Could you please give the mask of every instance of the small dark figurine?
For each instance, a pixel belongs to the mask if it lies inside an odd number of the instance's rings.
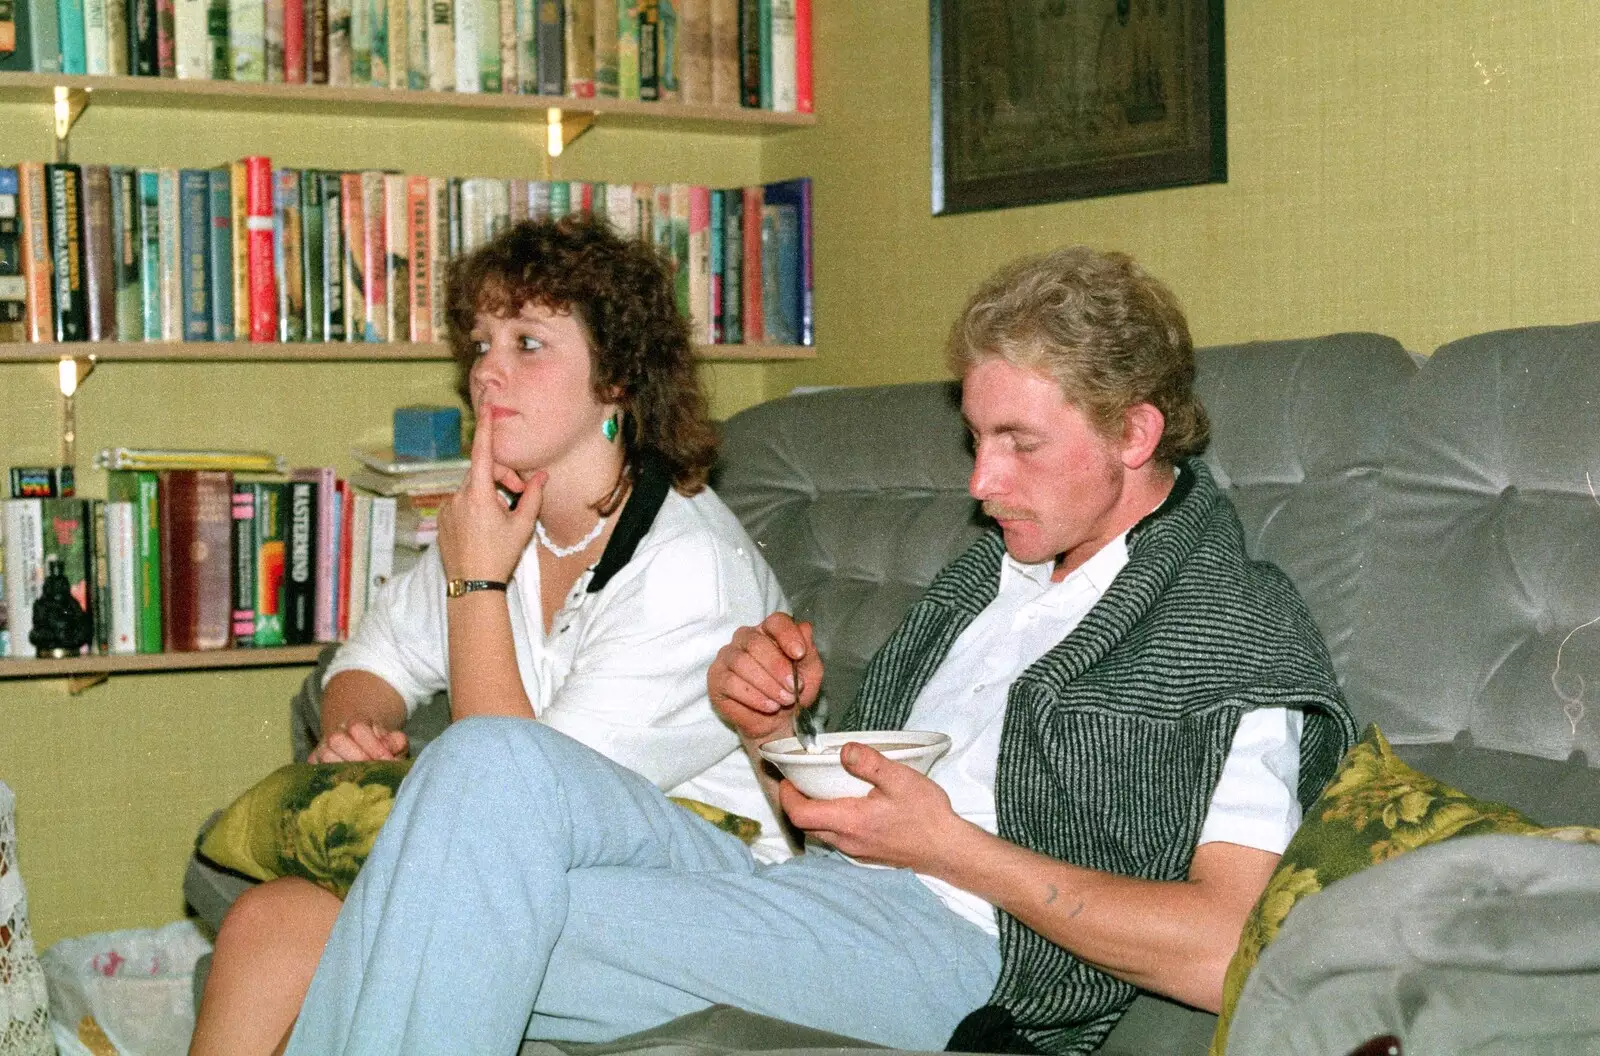
[[[28,637],[41,657],[61,658],[79,655],[82,646],[89,642],[92,634],[92,619],[74,597],[59,558],[50,557],[41,596],[33,603],[33,625]]]

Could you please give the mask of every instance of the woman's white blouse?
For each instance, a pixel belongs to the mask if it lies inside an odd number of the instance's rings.
[[[713,712],[706,694],[706,671],[738,627],[757,623],[786,604],[780,585],[737,519],[709,488],[688,499],[672,489],[628,562],[598,592],[588,593],[593,566],[580,577],[546,634],[542,633],[540,577],[534,542],[525,550],[507,591],[518,669],[537,718],[645,777],[670,794],[698,799],[761,821],[763,833],[755,852],[765,861],[788,856],[782,833],[735,733]],[[384,680],[405,699],[408,715],[436,692],[448,688],[448,637],[444,571],[436,550],[430,549],[409,572],[388,584],[328,668],[324,683],[343,670],[365,670]]]

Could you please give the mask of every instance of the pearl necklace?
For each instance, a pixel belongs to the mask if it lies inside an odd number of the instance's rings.
[[[565,558],[581,552],[590,546],[601,534],[607,522],[607,518],[601,517],[591,531],[578,542],[568,547],[561,547],[554,544],[547,534],[541,521],[535,520],[535,531],[539,544],[557,558]]]

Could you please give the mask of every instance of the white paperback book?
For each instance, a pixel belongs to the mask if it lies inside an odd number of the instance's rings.
[[[179,79],[204,80],[211,77],[210,56],[210,43],[208,35],[208,14],[209,0],[175,0],[174,29],[176,73]]]
[[[38,653],[29,638],[32,627],[32,604],[42,593],[45,572],[44,561],[42,507],[39,499],[11,499],[4,502],[4,537],[6,544],[5,583],[9,630],[9,656],[17,658],[34,658]]]
[[[105,504],[110,631],[109,652],[113,654],[132,654],[137,652],[136,633],[137,554],[135,540],[135,511],[133,502],[114,502]]]

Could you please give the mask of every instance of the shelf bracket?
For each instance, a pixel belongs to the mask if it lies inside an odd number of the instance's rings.
[[[58,361],[58,384],[62,398],[61,419],[60,466],[75,466],[76,424],[75,395],[81,382],[93,372],[96,362],[93,355],[85,357],[64,357]]]
[[[66,682],[66,689],[69,696],[76,696],[109,680],[109,673],[100,672],[67,677]]]
[[[54,86],[54,130],[56,161],[63,164],[69,161],[68,141],[72,127],[88,107],[90,99],[90,89]]]
[[[560,108],[550,108],[546,110],[547,122],[547,132],[546,153],[549,158],[559,157],[567,146],[574,142],[592,127],[595,121],[595,114],[586,112],[566,113]]]

